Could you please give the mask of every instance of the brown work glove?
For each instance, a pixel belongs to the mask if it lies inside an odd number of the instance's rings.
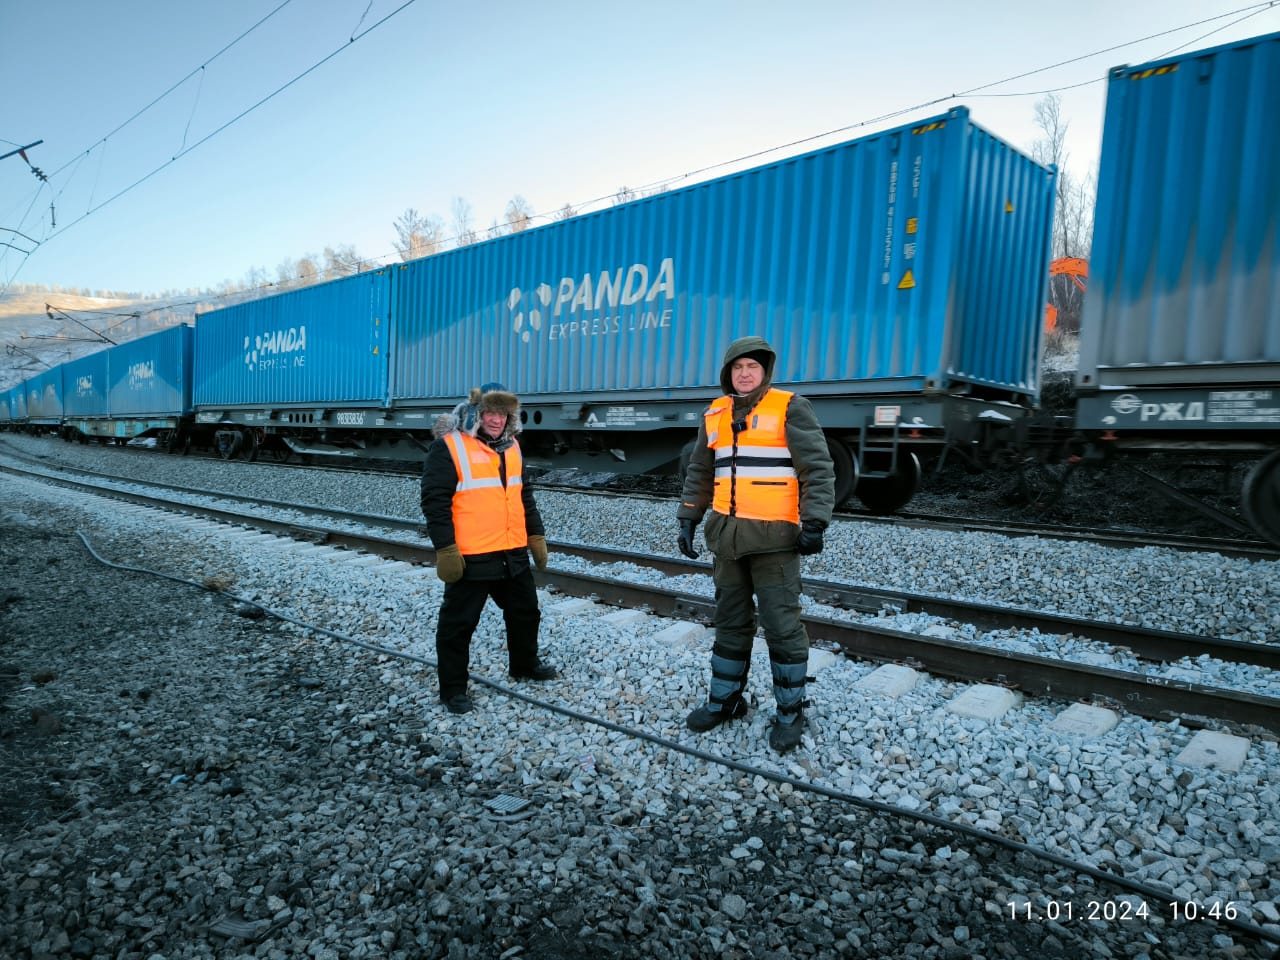
[[[436,550],[436,569],[438,577],[447,584],[456,582],[462,578],[465,567],[465,561],[458,548],[455,544]]]
[[[528,545],[533,557],[536,568],[540,571],[545,571],[547,567],[548,555],[548,551],[545,536],[539,535],[532,535],[528,537]]]

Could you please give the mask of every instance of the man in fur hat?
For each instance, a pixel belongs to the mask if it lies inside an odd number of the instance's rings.
[[[688,464],[680,508],[678,549],[695,559],[694,531],[709,507],[712,513],[704,534],[714,557],[712,574],[716,589],[715,634],[708,701],[687,715],[686,725],[695,732],[704,732],[746,714],[745,692],[758,614],[769,649],[776,713],[769,737],[770,747],[783,754],[800,744],[805,722],[803,710],[810,644],[800,616],[800,556],[819,553],[834,506],[834,465],[824,435],[809,401],[797,394],[772,386],[776,351],[760,336],[734,340],[725,353],[720,380],[724,395],[707,408]]]
[[[436,573],[446,585],[437,626],[436,642],[441,700],[451,713],[467,713],[474,707],[467,693],[470,642],[488,598],[492,597],[503,612],[507,633],[509,673],[514,679],[549,680],[559,675],[554,667],[538,660],[539,607],[529,559],[530,551],[539,570],[546,569],[547,551],[544,528],[529,485],[524,482],[521,451],[515,435],[521,431],[518,397],[501,388],[484,391],[475,405],[475,421],[466,429],[453,413],[438,417],[432,430],[436,438],[427,453],[421,488],[421,506],[437,556]]]

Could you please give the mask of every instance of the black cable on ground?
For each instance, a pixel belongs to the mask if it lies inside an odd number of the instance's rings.
[[[470,674],[471,680],[512,698],[554,713],[609,730],[745,774],[762,777],[771,781],[888,816],[924,823],[978,842],[985,842],[1019,853],[1023,853],[1115,888],[1161,903],[1179,901],[1173,893],[1064,857],[1051,851],[929,814],[908,810],[878,801],[861,798],[823,785],[727,758],[638,729],[629,727],[531,696],[486,677]],[[438,666],[435,660],[369,643],[317,625],[298,620],[255,601],[224,590],[215,590],[189,579],[146,568],[113,562],[100,555],[82,532],[76,533],[95,560],[108,567],[161,578],[195,587],[262,610],[276,620],[373,652],[432,667]],[[1280,945],[1280,932],[1273,932],[1241,919],[1205,916],[1258,940]]]

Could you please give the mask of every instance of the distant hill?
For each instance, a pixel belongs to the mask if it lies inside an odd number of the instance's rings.
[[[227,304],[227,299],[213,296],[139,299],[133,300],[96,297],[36,290],[24,287],[0,292],[0,342],[5,346],[0,358],[0,388],[9,387],[45,369],[110,346],[106,340],[93,335],[94,330],[119,344],[180,323],[193,323],[197,311],[205,311]]]

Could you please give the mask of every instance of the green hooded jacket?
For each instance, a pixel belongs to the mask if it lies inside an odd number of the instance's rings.
[[[834,508],[835,473],[827,443],[810,402],[794,393],[786,410],[786,439],[798,479],[800,523],[812,522],[825,530]],[[751,336],[735,340],[726,351],[719,378],[726,395],[733,398],[733,419],[742,420],[771,388],[777,354],[764,338]],[[745,519],[713,512],[704,531],[708,547],[721,558],[732,559],[752,554],[793,550],[801,528],[790,522]],[[705,418],[701,422],[686,473],[677,519],[700,521],[712,503],[714,492],[714,451],[708,447]],[[746,354],[765,353],[764,381],[753,393],[740,397],[734,394],[730,375],[733,362]]]

